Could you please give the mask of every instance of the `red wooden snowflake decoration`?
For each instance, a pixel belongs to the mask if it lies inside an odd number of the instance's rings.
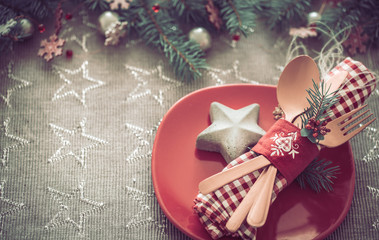
[[[209,20],[216,28],[218,30],[220,29],[222,25],[222,21],[219,15],[219,11],[218,9],[214,4],[212,0],[208,0],[208,2],[206,6],[205,5],[206,11],[207,11],[209,16]]]
[[[40,45],[41,47],[38,52],[38,56],[45,57],[43,58],[47,61],[50,61],[55,56],[62,55],[63,51],[62,52],[62,48],[65,42],[65,40],[61,39],[60,40],[56,34],[53,34],[47,39],[42,40]]]
[[[366,51],[366,47],[364,43],[366,43],[368,39],[369,41],[369,37],[367,34],[363,34],[362,35],[363,31],[362,27],[359,26],[355,28],[355,31],[352,31],[346,41],[342,43],[343,45],[348,51],[351,55],[355,55],[357,53],[357,49],[359,53],[365,53]]]

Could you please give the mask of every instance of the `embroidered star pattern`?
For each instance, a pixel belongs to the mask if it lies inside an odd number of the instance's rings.
[[[88,61],[85,61],[78,69],[74,70],[64,69],[60,69],[56,67],[55,68],[60,78],[65,82],[57,91],[54,95],[52,100],[54,101],[69,96],[74,96],[78,100],[86,107],[86,96],[87,92],[103,85],[104,85],[104,82],[94,79],[89,76],[88,69]],[[81,77],[79,77],[82,72]]]
[[[225,84],[226,83],[224,79],[223,81],[223,77],[232,74],[236,80],[238,80],[244,83],[260,84],[259,83],[259,82],[251,80],[248,79],[241,76],[241,73],[239,69],[239,61],[237,60],[232,64],[232,68],[226,69],[208,68],[207,74],[216,82],[216,86]]]
[[[61,127],[51,123],[50,126],[54,134],[59,138],[61,145],[53,155],[48,160],[49,164],[50,163],[56,162],[71,156],[79,163],[81,167],[86,167],[86,161],[87,155],[90,150],[107,143],[107,142],[101,139],[88,134],[87,135],[85,126],[86,122],[86,118],[83,118],[78,127],[71,130]]]
[[[132,124],[126,123],[126,128],[130,131],[132,132],[138,143],[137,147],[127,156],[126,161],[129,163],[135,163],[142,159],[149,158],[150,158],[152,153],[150,145],[148,138],[152,138],[154,134],[157,129],[159,124],[158,124],[151,129],[150,130],[146,130],[138,126]]]
[[[175,80],[169,78],[162,73],[162,66],[158,65],[154,70],[149,71],[134,67],[133,66],[125,65],[126,69],[130,71],[133,76],[138,82],[136,86],[129,94],[125,102],[132,102],[138,99],[145,98],[143,97],[149,96],[153,98],[159,105],[163,107],[164,97],[164,93],[168,91],[173,88],[176,88],[184,84],[182,82]],[[152,81],[158,81],[163,80],[162,86],[161,84],[155,89],[148,84]],[[156,74],[158,78],[154,77]]]
[[[13,215],[17,213],[22,210],[25,206],[23,203],[19,203],[5,197],[5,181],[1,181],[0,184],[0,236],[2,235],[6,218],[8,216]]]
[[[379,133],[377,128],[371,127],[366,127],[363,132],[365,133],[369,140],[369,142],[373,143],[373,145],[367,152],[367,154],[361,159],[365,162],[370,162],[374,161],[378,159],[379,151]]]
[[[12,135],[9,131],[9,128],[10,118],[7,118],[0,126],[0,154],[1,152],[0,158],[1,164],[2,166],[6,166],[8,161],[9,155],[10,152],[15,149],[29,143],[28,141],[20,137]]]
[[[368,189],[371,194],[375,200],[379,200],[379,189],[374,187],[368,186],[367,187]],[[375,228],[373,229],[379,230],[379,218],[371,225]]]
[[[221,153],[225,160],[229,162],[233,160],[247,151],[248,147],[258,142],[258,141],[266,132],[258,125],[259,109],[260,108],[258,104],[252,104],[237,110],[232,109],[218,102],[213,102],[210,107],[210,116],[212,124],[198,135],[196,142],[196,147],[202,150],[213,151]]]
[[[97,202],[88,198],[84,196],[84,187],[85,183],[83,181],[79,183],[77,188],[70,193],[65,193],[50,187],[47,188],[48,192],[53,200],[58,204],[58,211],[49,222],[45,226],[45,230],[51,230],[61,226],[66,225],[70,226],[77,230],[81,234],[83,234],[85,230],[85,219],[90,216],[103,210],[105,204],[101,202]]]
[[[136,188],[131,187],[127,186],[126,188],[128,196],[134,200],[137,204],[139,209],[137,213],[129,219],[126,225],[126,230],[129,231],[140,228],[143,226],[154,226],[159,232],[161,236],[167,235],[166,230],[165,218],[163,215],[163,219],[161,219],[162,224],[151,216],[151,207],[146,203],[151,200],[155,198],[155,195],[144,192]]]
[[[3,69],[0,72],[0,82],[1,80],[0,89],[0,100],[5,103],[6,106],[11,107],[10,100],[13,93],[25,87],[30,85],[31,83],[25,80],[18,77],[14,76],[13,71],[13,62],[10,62],[7,67],[7,70]]]

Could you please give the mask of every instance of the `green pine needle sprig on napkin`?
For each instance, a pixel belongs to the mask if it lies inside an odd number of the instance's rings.
[[[321,81],[319,88],[313,79],[313,88],[307,89],[307,92],[310,98],[306,97],[310,106],[309,108],[305,109],[304,114],[305,115],[301,115],[302,123],[301,136],[306,137],[313,143],[317,143],[321,140],[323,140],[325,135],[330,131],[326,125],[325,117],[327,117],[329,113],[329,110],[333,105],[339,101],[339,95],[334,91],[329,94],[330,86],[327,89],[325,81]]]

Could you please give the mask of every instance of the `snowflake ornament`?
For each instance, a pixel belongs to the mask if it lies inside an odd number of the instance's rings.
[[[317,32],[314,29],[306,27],[302,27],[300,28],[290,28],[289,33],[290,36],[296,36],[304,39],[305,38],[311,37],[315,37],[317,36]]]
[[[130,5],[130,2],[132,2],[132,0],[128,1],[129,0],[107,0],[107,3],[108,1],[110,7],[112,10],[116,10],[120,8],[123,9],[128,9]]]
[[[212,0],[208,0],[208,2],[206,6],[205,7],[207,12],[208,12],[209,16],[209,20],[219,31],[220,27],[221,29],[222,21],[219,15],[219,10],[215,6]]]
[[[104,44],[106,46],[113,45],[113,46],[118,44],[121,38],[122,38],[126,35],[126,31],[125,29],[128,23],[126,22],[119,22],[119,21],[111,25],[105,33],[105,39],[106,37]]]
[[[369,40],[369,36],[366,34],[364,33],[363,35],[363,31],[362,27],[359,26],[354,29],[356,30],[351,32],[347,40],[341,44],[348,50],[348,51],[350,54],[354,56],[357,52],[357,49],[359,53],[365,53],[366,51],[366,47],[364,43],[365,43]]]
[[[45,57],[43,58],[47,61],[49,61],[55,57],[53,56],[57,56],[62,55],[63,51],[62,50],[63,45],[65,44],[65,40],[58,38],[59,37],[55,34],[53,34],[47,39],[42,40],[40,45],[41,47],[38,52],[38,56]]]

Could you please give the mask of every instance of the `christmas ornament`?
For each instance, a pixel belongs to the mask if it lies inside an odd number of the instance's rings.
[[[284,112],[283,111],[279,105],[276,107],[275,108],[273,112],[274,119],[277,120],[283,117]]]
[[[120,8],[123,9],[128,9],[130,5],[130,2],[132,2],[132,0],[129,1],[125,0],[105,0],[109,3],[109,7],[113,10],[116,10]]]
[[[66,53],[66,58],[70,59],[70,57],[71,59],[73,55],[73,51],[71,50],[67,50]]]
[[[307,17],[308,22],[308,26],[309,25],[313,24],[317,22],[321,19],[321,15],[317,12],[310,12]]]
[[[71,13],[67,13],[65,16],[66,21],[67,20],[71,20],[73,16]]]
[[[219,30],[220,29],[222,25],[222,21],[219,15],[219,11],[217,7],[216,8],[212,0],[208,0],[208,2],[206,6],[205,5],[206,11],[207,11],[209,15],[208,18],[210,22],[214,25],[217,30]]]
[[[304,38],[313,37],[317,36],[317,31],[310,27],[302,27],[300,28],[290,28],[289,33],[290,36]]]
[[[98,19],[99,26],[99,30],[104,36],[106,32],[113,24],[119,22],[119,15],[115,12],[109,11],[105,11],[100,15]]]
[[[261,137],[266,133],[258,124],[259,111],[260,107],[258,104],[252,104],[237,110],[232,109],[218,102],[212,102],[210,109],[210,117],[212,124],[198,135],[196,142],[196,147],[201,150],[220,152],[224,158],[228,163],[247,151],[249,146],[256,144]]]
[[[107,46],[112,45],[116,45],[119,43],[120,39],[124,37],[126,35],[126,31],[125,29],[128,23],[126,22],[117,22],[113,24],[111,24],[111,25],[105,33],[106,40],[105,41],[104,45]]]
[[[211,37],[208,31],[205,29],[201,27],[196,27],[198,28],[195,28],[190,31],[188,36],[190,40],[197,42],[200,46],[200,48],[204,51],[209,49],[210,47],[211,49]]]
[[[159,4],[155,4],[152,8],[152,10],[156,13],[158,13],[160,10],[160,5]]]
[[[14,36],[14,39],[17,41],[21,41],[30,38],[34,33],[35,29],[33,23],[27,18],[22,18],[17,20],[20,27],[20,30],[18,31],[16,36]]]
[[[39,24],[38,27],[38,31],[41,33],[45,32],[46,29],[44,25],[43,24]]]
[[[62,48],[65,42],[63,39],[59,39],[57,35],[54,34],[49,37],[49,40],[46,39],[42,40],[40,45],[41,47],[38,52],[38,56],[44,57],[44,58],[46,61],[50,61],[55,56],[62,55],[63,51],[62,52]]]
[[[348,50],[348,51],[351,55],[355,55],[357,53],[357,49],[359,53],[365,53],[366,51],[366,47],[364,43],[365,43],[369,40],[369,36],[367,34],[363,33],[363,31],[362,27],[358,26],[351,32],[347,40],[341,44]]]

